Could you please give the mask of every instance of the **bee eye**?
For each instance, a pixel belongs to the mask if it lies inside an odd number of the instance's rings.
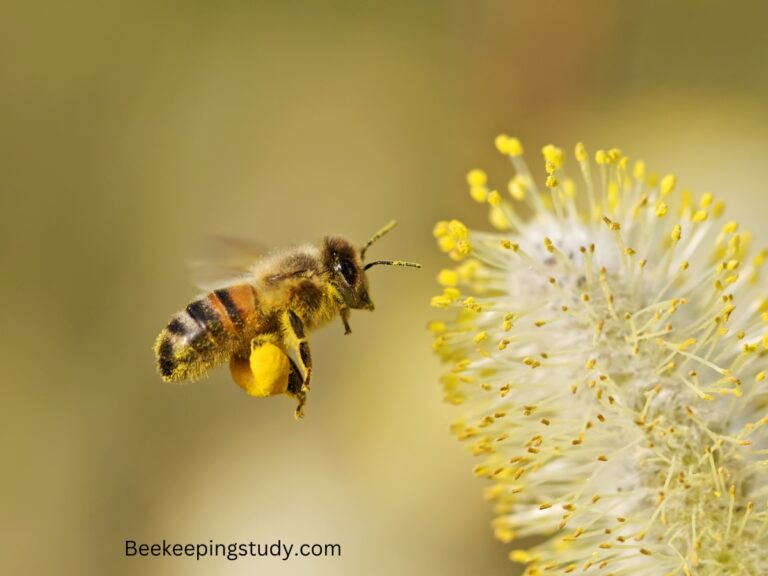
[[[347,284],[351,286],[354,284],[357,277],[357,272],[355,266],[347,259],[343,258],[338,261],[336,268],[340,273]]]

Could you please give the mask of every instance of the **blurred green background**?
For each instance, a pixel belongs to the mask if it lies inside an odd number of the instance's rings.
[[[764,36],[768,5],[756,2],[515,2],[511,1],[57,2],[3,2],[0,24],[0,151],[3,395],[0,428],[3,455],[0,572],[7,574],[513,574],[506,547],[492,540],[490,509],[471,470],[474,461],[446,430],[461,411],[443,405],[425,323],[436,314],[427,305],[444,258],[434,249],[430,231],[436,219],[459,216],[473,226],[485,226],[486,211],[469,200],[463,180],[467,169],[483,165],[500,184],[510,171],[491,143],[499,131],[521,136],[537,173],[541,173],[538,150],[551,140],[570,151],[577,139],[594,148],[616,146],[662,173],[675,171],[681,184],[728,199],[728,213],[765,237],[768,67]],[[379,268],[369,274],[377,312],[352,314],[353,335],[344,338],[340,321],[312,335],[315,377],[304,422],[293,422],[293,403],[284,398],[252,400],[230,381],[224,369],[189,387],[163,384],[155,373],[151,343],[172,314],[195,295],[184,263],[202,239],[217,234],[244,236],[278,246],[338,233],[360,242],[393,217],[401,227],[374,248],[375,256],[413,259],[426,265],[422,271]],[[342,558],[212,560],[123,558],[124,539],[153,542],[164,539],[181,542],[238,541],[342,544]]]

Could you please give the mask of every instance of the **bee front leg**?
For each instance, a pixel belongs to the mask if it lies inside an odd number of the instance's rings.
[[[310,386],[312,371],[312,360],[304,324],[300,317],[293,310],[287,310],[283,318],[284,329],[292,336],[287,343],[291,349],[292,365],[295,356],[296,361],[294,366],[296,375],[301,378],[301,383],[298,387],[299,391],[293,393],[297,398],[299,402],[295,415],[298,419],[302,416],[302,409],[306,399],[306,395],[309,390]],[[300,376],[299,372],[303,372],[303,377]],[[294,373],[293,369],[291,377]]]
[[[345,308],[347,307],[341,309],[340,313],[341,317],[345,330],[344,334],[346,335],[351,334],[351,329],[349,323],[349,317],[350,313],[349,308]]]

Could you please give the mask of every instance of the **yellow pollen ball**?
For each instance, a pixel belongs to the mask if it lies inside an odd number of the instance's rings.
[[[237,370],[238,374],[233,374],[237,383],[251,396],[260,397],[270,396],[284,393],[287,388],[290,369],[289,359],[281,349],[272,343],[266,343],[252,349],[249,360],[250,375],[237,368],[237,364],[233,364],[233,371]]]
[[[501,203],[501,197],[498,191],[494,190],[489,193],[488,198],[488,203],[492,206],[499,206]]]

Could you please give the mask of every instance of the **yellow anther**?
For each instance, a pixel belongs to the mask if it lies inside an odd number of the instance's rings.
[[[614,163],[618,163],[622,159],[623,155],[621,150],[617,148],[613,148],[608,150],[607,154],[610,162]]]
[[[712,193],[706,193],[704,194],[703,194],[700,200],[700,206],[703,210],[704,209],[708,208],[712,203],[714,199],[714,197]]]
[[[472,247],[471,243],[466,240],[459,240],[456,245],[457,252],[461,255],[467,255],[471,253]]]
[[[552,241],[549,237],[545,237],[543,242],[545,248],[549,253],[553,253],[555,250],[555,248]]]
[[[488,192],[487,188],[483,187],[472,187],[469,192],[472,199],[479,203],[483,203],[487,200]]]
[[[663,201],[659,201],[659,202],[656,209],[656,216],[660,218],[664,217],[667,213],[668,209],[668,205],[664,202]]]
[[[584,144],[582,142],[578,142],[575,147],[575,155],[578,162],[584,162],[588,161],[589,156]]]
[[[553,168],[557,170],[563,167],[563,151],[559,148],[553,145],[549,144],[542,148],[542,153],[546,162],[551,163]]]
[[[714,204],[712,208],[712,216],[715,218],[719,218],[725,210],[725,203],[721,200],[717,200]]]
[[[612,231],[617,231],[621,230],[621,224],[618,222],[613,221],[605,215],[603,218],[604,223],[605,223],[609,226]]]
[[[469,297],[464,300],[463,304],[464,308],[475,312],[479,312],[483,311],[483,307],[479,304],[477,304],[474,297]]]
[[[708,217],[708,212],[704,210],[699,210],[694,213],[692,220],[694,222],[701,222],[705,221]]]
[[[723,227],[722,232],[724,234],[730,234],[734,233],[738,230],[739,226],[737,222],[733,221],[730,221]]]
[[[456,288],[452,287],[445,287],[443,292],[443,296],[451,301],[455,301],[459,299],[462,293]]]
[[[527,357],[523,358],[523,363],[528,366],[532,368],[536,368],[540,366],[541,364],[539,361],[531,357]]]
[[[495,141],[495,145],[498,151],[502,154],[515,157],[523,154],[523,147],[518,139],[503,134],[496,137]]]
[[[675,241],[679,241],[681,238],[681,234],[682,230],[680,225],[678,224],[676,225],[675,225],[671,234],[671,238]]]
[[[432,307],[439,308],[445,308],[451,305],[451,300],[445,296],[441,295],[441,296],[433,296],[430,303]]]
[[[521,143],[517,138],[512,137],[507,141],[508,150],[508,154],[513,157],[515,157],[523,155],[524,151],[523,147]]]
[[[433,231],[433,236],[437,238],[447,235],[449,233],[448,228],[448,221],[440,221],[435,224]]]
[[[498,191],[494,190],[488,194],[488,203],[492,206],[499,206],[501,203],[501,197]]]
[[[680,350],[685,350],[689,348],[697,342],[697,338],[690,338],[677,345],[677,349]]]
[[[510,552],[509,557],[513,562],[516,562],[526,564],[530,563],[534,558],[531,554],[524,550],[514,550]]]
[[[676,176],[670,174],[663,177],[660,184],[660,188],[662,195],[667,195],[674,191],[676,184]]]
[[[601,149],[596,151],[595,156],[595,160],[598,165],[604,165],[608,164],[609,160],[608,153],[604,150]]]
[[[448,224],[448,229],[450,233],[457,239],[466,239],[468,235],[468,229],[463,223],[458,220],[451,220]]]
[[[456,242],[454,238],[450,236],[446,235],[438,237],[438,245],[441,251],[445,252],[449,252],[455,248]]]
[[[445,322],[441,321],[432,321],[428,323],[427,328],[430,332],[436,335],[444,332],[446,328]]]
[[[636,180],[641,181],[645,178],[645,170],[646,170],[644,161],[639,160],[635,162],[633,169],[633,176]]]
[[[454,270],[444,269],[439,272],[437,279],[438,283],[444,286],[455,286],[458,282],[459,278],[459,274]]]
[[[474,336],[473,341],[476,343],[480,343],[488,339],[488,335],[486,331],[481,331],[476,335]]]
[[[494,143],[496,148],[501,154],[506,155],[508,154],[509,147],[509,143],[510,137],[504,134],[501,134],[495,137]]]
[[[478,169],[474,169],[467,173],[467,182],[470,187],[483,187],[487,182],[487,174],[482,170]]]
[[[548,175],[546,179],[545,184],[547,188],[554,188],[558,186],[558,182],[557,178],[552,175]]]

